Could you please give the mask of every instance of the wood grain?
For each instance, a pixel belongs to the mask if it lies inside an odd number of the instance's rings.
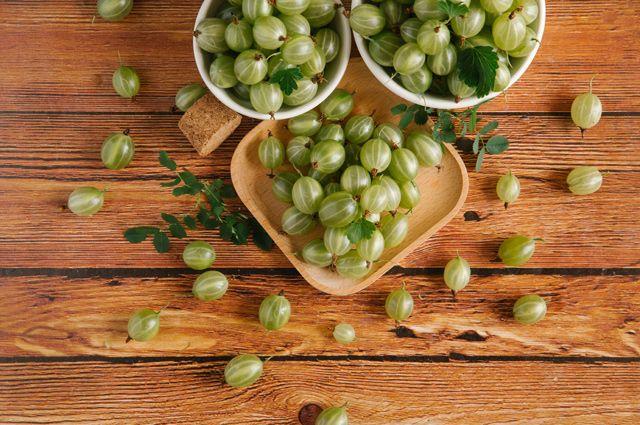
[[[239,270],[240,274],[229,273],[230,289],[221,301],[208,303],[195,300],[190,292],[195,273],[176,271],[157,278],[151,270],[127,276],[126,272],[90,272],[81,277],[73,274],[3,277],[3,296],[0,300],[0,351],[3,356],[73,356],[77,355],[128,356],[181,356],[231,355],[241,352],[256,352],[264,355],[441,356],[560,356],[640,358],[640,296],[637,278],[632,276],[573,276],[503,275],[473,276],[471,284],[453,300],[439,273],[430,275],[418,271],[414,274],[396,272],[384,277],[367,289],[350,297],[331,296],[318,292],[297,275],[268,274]],[[134,310],[145,307],[160,309],[164,306],[160,335],[148,343],[125,342],[127,318]],[[291,322],[279,332],[265,332],[257,320],[257,312],[263,297],[284,290],[293,310]],[[513,321],[511,311],[514,301],[526,293],[538,293],[548,301],[548,317],[534,326],[522,326]],[[386,295],[404,281],[415,298],[414,314],[399,327],[385,315],[384,306]],[[358,339],[353,345],[341,346],[330,336],[334,326],[343,321],[356,327]]]
[[[314,411],[307,406],[314,404],[324,407],[348,403],[350,423],[374,425],[459,424],[594,424],[636,425],[640,419],[640,403],[637,397],[640,375],[637,363],[581,364],[562,364],[538,362],[458,363],[379,362],[369,361],[271,361],[266,364],[263,377],[248,389],[232,389],[222,383],[223,361],[152,362],[119,364],[87,361],[68,363],[0,363],[0,422],[33,423],[46,419],[46,423],[200,423],[244,425],[267,424],[272,425],[299,424],[300,411]],[[313,424],[312,416],[304,419],[303,425]]]
[[[162,2],[138,2],[130,17],[119,23],[109,23],[97,18],[94,23],[95,2],[87,0],[74,2],[59,0],[42,0],[36,6],[21,1],[4,2],[0,17],[3,41],[0,45],[0,66],[3,71],[3,89],[0,93],[0,109],[5,110],[36,111],[167,111],[171,108],[176,91],[184,85],[199,80],[192,54],[191,33],[201,0],[170,0]],[[508,97],[502,97],[486,105],[484,109],[494,111],[568,111],[572,100],[577,94],[587,90],[588,80],[597,73],[596,92],[602,97],[605,111],[640,112],[640,99],[633,94],[640,91],[640,57],[633,48],[640,11],[631,0],[619,0],[614,7],[610,1],[595,0],[588,2],[566,1],[548,1],[547,28],[541,49],[529,71],[509,92]],[[111,74],[118,64],[118,51],[125,63],[138,69],[142,79],[142,91],[134,103],[118,98],[111,86]]]
[[[122,232],[129,226],[161,223],[159,212],[188,212],[193,204],[187,199],[177,201],[158,183],[171,179],[171,174],[157,164],[158,151],[165,148],[174,159],[202,177],[216,175],[228,178],[230,158],[239,140],[256,122],[246,119],[235,133],[209,158],[200,158],[178,131],[176,115],[4,114],[0,116],[0,126],[6,138],[0,146],[0,196],[11,208],[0,209],[0,267],[141,267],[168,268],[183,267],[178,255],[185,243],[177,242],[170,256],[156,254],[149,243],[131,245],[122,238]],[[498,119],[501,132],[512,140],[511,150],[497,157],[487,157],[482,173],[473,172],[473,157],[464,156],[470,171],[470,192],[464,207],[452,222],[400,263],[406,267],[441,267],[458,251],[470,261],[473,267],[502,267],[494,261],[501,240],[516,232],[543,237],[546,241],[526,267],[638,267],[640,263],[640,246],[637,242],[640,224],[634,212],[640,209],[640,117],[606,117],[581,140],[567,117],[559,116],[505,116],[486,114],[484,120]],[[238,267],[238,258],[251,257],[251,267],[291,267],[281,252],[264,253],[252,246],[233,247],[219,240],[214,232],[196,232],[192,236],[213,241],[219,253],[218,267]],[[117,172],[106,170],[98,159],[101,142],[109,133],[130,127],[137,146],[136,156],[130,168]],[[60,208],[74,187],[89,184],[110,188],[104,210],[90,219],[76,217]],[[577,165],[596,165],[606,173],[604,186],[597,194],[584,197],[572,196],[565,188],[565,176]],[[495,195],[495,185],[499,177],[510,169],[519,177],[522,185],[521,198],[506,211]]]

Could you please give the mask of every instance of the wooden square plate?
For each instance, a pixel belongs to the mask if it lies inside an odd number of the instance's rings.
[[[360,279],[350,279],[342,277],[328,268],[320,268],[305,263],[296,255],[308,241],[322,236],[321,225],[311,234],[300,236],[290,236],[281,232],[281,216],[290,205],[281,202],[271,192],[271,181],[258,159],[258,146],[270,131],[285,143],[292,137],[285,128],[286,121],[263,121],[246,135],[236,148],[231,164],[231,175],[234,186],[243,203],[270,235],[278,246],[300,273],[311,285],[324,292],[336,295],[347,295],[355,293],[369,286],[407,255],[450,221],[464,204],[468,190],[468,178],[465,166],[454,148],[448,144],[440,169],[422,167],[416,181],[422,195],[420,203],[409,216],[410,231],[407,237],[400,246],[385,251],[381,259],[373,264],[371,273]],[[390,109],[394,104],[402,103],[402,99],[392,94],[372,76],[361,59],[355,58],[350,61],[348,69],[339,87],[355,92],[355,108],[353,113],[370,114],[373,110],[376,122],[397,122],[397,118],[391,114]]]

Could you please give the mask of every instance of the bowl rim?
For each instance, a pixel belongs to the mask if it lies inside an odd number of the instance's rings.
[[[514,84],[518,81],[527,70],[533,61],[541,45],[545,29],[546,21],[546,0],[537,0],[539,8],[538,23],[538,27],[536,35],[539,42],[524,60],[517,71],[512,75],[509,84],[503,91],[497,92],[492,92],[486,96],[479,98],[475,96],[463,99],[458,102],[451,100],[446,100],[426,94],[420,95],[411,92],[392,79],[387,73],[384,68],[375,62],[369,53],[363,37],[353,30],[353,36],[360,55],[375,78],[392,92],[406,100],[419,105],[432,108],[449,110],[470,108],[493,99],[510,88]],[[351,9],[361,4],[366,3],[362,0],[351,0]]]
[[[196,38],[192,37],[194,57],[198,71],[202,80],[213,95],[226,106],[244,116],[266,121],[270,119],[281,120],[288,119],[302,114],[315,108],[333,92],[344,76],[351,54],[351,30],[347,17],[338,10],[335,19],[336,30],[340,36],[340,49],[337,57],[332,62],[336,61],[336,73],[334,78],[326,82],[311,101],[303,105],[295,106],[276,112],[273,116],[260,113],[239,103],[228,94],[226,89],[219,88],[212,83],[205,62],[205,52],[201,50],[197,43]],[[204,0],[197,15],[194,26],[194,31],[199,23],[207,17],[209,10],[214,3],[223,3],[223,0]]]

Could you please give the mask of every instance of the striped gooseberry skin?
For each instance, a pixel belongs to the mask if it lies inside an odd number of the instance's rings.
[[[413,181],[409,180],[400,183],[401,198],[400,207],[410,210],[416,207],[419,203],[421,196],[419,188]]]
[[[288,63],[294,65],[301,65],[310,59],[314,52],[315,44],[312,38],[307,35],[297,34],[290,37],[285,41],[281,48],[282,58]]]
[[[340,256],[346,254],[351,248],[351,242],[347,235],[347,227],[330,227],[325,229],[323,236],[323,243],[326,250],[333,256]]]
[[[311,28],[306,18],[299,14],[294,14],[292,15],[283,15],[279,17],[279,18],[285,26],[288,35],[300,34],[303,35],[311,35]]]
[[[124,98],[131,99],[135,97],[138,93],[140,88],[140,80],[138,74],[134,68],[122,65],[116,69],[112,77],[112,85],[117,94]]]
[[[494,14],[499,14],[503,13],[509,9],[510,9],[514,1],[512,0],[480,0],[480,4],[483,9],[488,12]]]
[[[400,77],[402,85],[408,90],[414,93],[420,94],[426,92],[430,88],[433,81],[433,74],[425,63],[423,65],[417,72],[407,75],[401,75]]]
[[[462,16],[458,16],[452,19],[451,24],[454,33],[461,37],[468,38],[475,36],[481,31],[485,23],[485,10],[476,3],[474,1],[469,8],[469,12]]]
[[[312,110],[295,117],[289,119],[287,123],[287,129],[295,136],[308,136],[310,137],[316,135],[320,130],[322,126],[322,122],[320,118],[320,114],[316,110]]]
[[[389,317],[397,321],[402,321],[407,319],[413,311],[414,301],[413,303],[413,298],[409,292],[403,287],[392,291],[387,297],[385,303],[385,311]]]
[[[208,271],[199,275],[193,284],[192,293],[197,298],[204,301],[212,301],[220,299],[226,292],[228,288],[228,281],[225,275],[218,271]]]
[[[159,313],[151,309],[146,308],[135,311],[129,318],[127,328],[129,338],[136,341],[143,342],[151,340],[158,334],[160,327],[160,322]]]
[[[518,199],[520,192],[520,183],[518,178],[510,171],[505,175],[501,176],[496,186],[496,192],[500,200],[505,203],[505,208],[510,204],[514,202]]]
[[[323,410],[317,418],[316,417],[315,425],[347,425],[349,423],[345,405],[340,407],[331,407]]]
[[[125,168],[132,161],[135,151],[135,146],[132,139],[128,134],[128,130],[123,133],[113,133],[104,141],[101,150],[101,158],[104,165],[108,168],[114,170],[119,170]]]
[[[219,18],[205,18],[197,25],[194,34],[198,45],[201,49],[210,53],[222,53],[228,50],[229,48],[225,40],[225,33],[227,25],[228,24]]]
[[[284,160],[285,150],[281,141],[277,138],[273,136],[269,136],[260,143],[258,151],[259,160],[264,167],[272,170],[280,166]]]
[[[312,28],[318,28],[326,26],[334,19],[336,13],[336,9],[340,6],[333,1],[335,0],[310,0],[309,6],[307,8],[302,14],[309,22]]]
[[[272,16],[261,16],[256,18],[253,24],[253,38],[258,46],[264,49],[269,49],[271,50],[279,48],[284,42],[287,35],[287,30],[283,22],[279,18]]]
[[[180,111],[185,112],[198,100],[207,93],[207,89],[198,83],[194,83],[185,86],[180,89],[177,93],[175,99],[175,105]]]
[[[425,63],[426,57],[425,55],[416,43],[406,43],[395,52],[393,60],[393,67],[400,75],[408,75],[417,72],[422,66]]]
[[[278,0],[274,2],[277,10],[282,14],[286,16],[289,16],[303,13],[308,7],[310,3],[310,0]]]
[[[253,108],[258,112],[272,115],[280,109],[284,101],[284,94],[278,85],[263,81],[260,82],[250,87],[250,101]]]
[[[289,321],[291,314],[291,307],[290,303],[284,295],[283,297],[282,292],[278,295],[272,294],[264,298],[259,309],[259,320],[263,327],[268,330],[278,330],[285,326]]]
[[[308,102],[313,99],[316,95],[318,90],[318,83],[310,79],[307,78],[297,81],[297,87],[292,93],[288,95],[284,94],[284,104],[291,106],[296,106],[304,104]]]
[[[289,162],[296,167],[301,168],[310,164],[310,155],[314,142],[309,136],[296,136],[289,141],[286,148],[286,156]]]
[[[359,211],[359,205],[350,193],[342,191],[330,195],[324,198],[320,207],[319,216],[321,223],[326,227],[344,227],[351,223],[358,215]]]
[[[405,12],[405,8],[402,3],[394,0],[386,0],[381,3],[379,8],[383,13],[385,17],[386,22],[385,23],[386,28],[388,28],[394,31],[398,31],[400,25],[407,17],[407,13]]]
[[[76,189],[69,195],[67,205],[70,211],[79,216],[90,216],[100,211],[104,202],[104,192],[94,187],[80,187]]]
[[[341,186],[345,191],[350,193],[353,195],[358,195],[371,184],[371,178],[367,170],[363,167],[359,165],[351,165],[344,170],[341,176],[340,181]]]
[[[573,122],[582,130],[585,130],[594,127],[600,121],[602,113],[602,104],[598,96],[594,95],[590,87],[590,92],[581,94],[574,99],[571,109],[571,114]]]
[[[249,100],[250,88],[248,85],[239,82],[234,86],[233,85],[232,90],[235,95],[239,98],[245,100]]]
[[[345,150],[343,145],[334,140],[324,140],[314,146],[311,151],[310,159],[312,168],[325,174],[330,174],[335,172],[340,169],[345,160]]]
[[[324,192],[320,183],[311,177],[305,176],[298,179],[293,186],[292,191],[292,199],[295,207],[303,213],[312,215],[317,212],[324,197]]]
[[[377,225],[378,224],[379,224],[381,218],[381,214],[379,213],[369,213],[369,214],[364,216],[364,219],[368,221]]]
[[[389,67],[393,66],[393,58],[395,53],[405,42],[399,36],[392,32],[388,31],[384,31],[371,37],[369,40],[368,47],[369,52],[373,60],[381,66]]]
[[[525,37],[522,43],[516,48],[508,52],[507,52],[509,56],[518,58],[522,58],[528,56],[535,48],[538,44],[537,35],[535,31],[529,27],[527,27]]]
[[[428,20],[421,25],[417,35],[417,44],[424,53],[428,55],[433,55],[443,50],[450,42],[450,32],[448,28],[444,23],[434,20]]]
[[[408,19],[401,24],[400,29],[400,35],[403,41],[407,43],[412,42],[417,42],[417,37],[419,30],[422,25],[422,21],[417,18],[413,17]]]
[[[455,48],[451,43],[440,52],[434,55],[428,56],[427,60],[427,64],[430,70],[436,75],[443,76],[450,74],[454,69],[457,63],[457,53]]]
[[[335,89],[320,105],[320,111],[328,120],[337,121],[344,119],[350,114],[354,106],[354,100],[352,94],[342,89]]]
[[[582,166],[576,168],[570,172],[566,179],[569,189],[573,194],[580,195],[586,195],[594,193],[600,189],[603,181],[603,177],[597,167],[591,166]]]
[[[379,184],[366,187],[362,192],[360,196],[360,205],[364,211],[366,216],[371,213],[375,214],[383,212],[388,205],[387,188]]]
[[[351,324],[345,323],[341,323],[336,325],[333,332],[333,336],[336,341],[342,344],[347,344],[351,343],[356,339],[356,335],[355,330]]]
[[[230,386],[239,388],[249,386],[256,382],[260,377],[263,370],[263,362],[257,356],[250,354],[242,354],[235,357],[225,366],[224,374],[225,382]]]
[[[241,7],[235,5],[228,3],[223,5],[216,13],[216,17],[221,19],[227,23],[230,23],[234,18],[238,20],[242,19],[242,12]]]
[[[390,174],[396,181],[401,182],[415,179],[418,173],[419,165],[417,158],[409,149],[404,148],[400,148],[392,151],[391,159],[388,170]]]
[[[275,175],[272,182],[272,191],[276,198],[283,202],[288,203],[292,203],[292,190],[293,186],[299,177],[297,174],[290,172],[283,172]]]
[[[303,235],[308,233],[315,228],[317,223],[312,215],[305,214],[300,211],[294,206],[292,206],[283,213],[281,220],[282,230],[289,235]]]
[[[236,60],[231,56],[224,54],[219,54],[211,64],[209,71],[210,78],[213,84],[221,88],[228,88],[235,87],[238,83],[234,68]]]
[[[527,236],[517,235],[509,238],[502,242],[499,248],[498,255],[499,257],[506,266],[515,267],[520,266],[528,262],[535,252],[536,240]]]
[[[133,7],[133,0],[97,0],[97,13],[104,19],[108,21],[120,21],[127,17],[131,11]]]
[[[402,130],[397,126],[391,123],[382,123],[375,128],[373,134],[373,138],[381,139],[387,143],[391,149],[397,149],[403,147],[404,139],[404,134]]]
[[[342,168],[345,169],[350,166],[355,165],[360,165],[359,157],[361,146],[347,141],[344,145],[345,147],[345,162]]]
[[[539,14],[539,6],[537,0],[514,0],[512,5],[508,10],[511,11],[522,8],[520,12],[527,25],[531,24],[532,22],[536,20]]]
[[[371,139],[364,144],[360,152],[360,159],[363,167],[375,177],[377,174],[386,170],[390,163],[392,154],[391,150],[386,142],[380,139]]]
[[[324,187],[324,191],[326,196],[343,190],[340,184],[335,182],[328,182]]]
[[[316,45],[313,50],[311,57],[304,63],[300,65],[300,69],[304,77],[310,78],[320,76],[321,77],[326,65],[326,59],[323,51],[320,47]]]
[[[392,248],[401,244],[408,233],[409,226],[408,223],[408,219],[406,215],[401,213],[396,213],[395,216],[389,215],[384,216],[380,222],[380,228],[385,240],[385,248]]]
[[[388,176],[383,175],[378,177],[373,180],[372,185],[380,185],[386,189],[386,196],[387,202],[384,211],[395,211],[399,207],[401,199],[401,193],[400,188],[398,184],[395,180]]]
[[[337,177],[333,174],[329,174],[323,173],[314,168],[310,168],[307,175],[313,178],[319,182],[320,184],[325,185]]]
[[[355,115],[350,117],[344,128],[345,138],[352,143],[361,144],[370,139],[373,133],[375,126],[374,119],[368,115]]]
[[[337,124],[333,124],[329,123],[329,124],[322,125],[320,129],[314,137],[317,142],[321,142],[325,140],[333,140],[342,143],[345,141],[345,135],[344,130],[341,125]]]
[[[303,248],[301,254],[304,261],[309,264],[319,267],[327,267],[332,264],[333,260],[333,256],[327,249],[322,239],[314,239],[307,243]]]
[[[228,0],[228,3],[234,6],[241,7],[243,2],[243,0]]]
[[[328,63],[332,62],[337,56],[339,52],[340,48],[340,37],[336,31],[330,28],[322,28],[315,34],[316,43],[323,51],[325,55],[326,61]]]
[[[273,9],[272,2],[268,0],[243,0],[241,4],[243,15],[249,22],[249,23],[253,23],[257,18],[264,16],[269,16],[273,14]]]
[[[468,262],[463,258],[458,255],[457,257],[451,260],[446,264],[443,275],[446,286],[453,291],[458,291],[466,287],[470,280],[471,270]]]
[[[441,145],[433,140],[433,138],[423,131],[417,130],[410,133],[407,137],[405,147],[414,153],[420,165],[427,167],[436,166],[441,163],[443,156],[443,151]]]
[[[203,270],[209,268],[213,263],[215,261],[216,255],[215,251],[211,245],[203,241],[195,241],[190,243],[184,248],[182,256],[184,263],[189,267],[195,270]]]
[[[446,19],[447,15],[439,9],[438,2],[439,4],[439,0],[416,0],[413,5],[413,10],[418,19],[423,22],[431,19],[442,20]]]
[[[344,255],[338,258],[335,263],[337,273],[344,277],[355,279],[361,278],[367,275],[371,269],[371,265],[368,261],[361,257],[354,248]]]
[[[242,19],[240,20],[236,18],[230,21],[225,30],[224,38],[227,45],[230,49],[238,53],[250,49],[254,41],[251,24],[246,20]]]
[[[461,99],[463,99],[472,96],[475,92],[475,88],[467,85],[460,77],[460,70],[456,69],[448,75],[447,80],[447,85],[450,92],[454,95],[457,103]]]
[[[264,55],[258,50],[253,49],[244,51],[237,56],[234,63],[234,72],[237,79],[241,82],[248,85],[253,85],[263,80],[267,74],[268,70],[268,65]]]
[[[385,28],[386,22],[385,14],[383,12],[380,8],[370,4],[360,4],[351,10],[349,17],[350,27],[356,32],[362,36],[369,37],[378,34]]]
[[[520,13],[515,11],[511,12],[506,12],[496,19],[492,26],[492,33],[494,42],[498,48],[507,52],[516,49],[524,40],[526,36],[526,31],[527,25]]]
[[[281,55],[275,55],[268,60],[268,70],[267,75],[271,78],[277,72],[282,70],[294,68],[294,65],[289,64],[282,59]]]
[[[494,81],[493,91],[499,92],[503,91],[507,89],[511,81],[511,72],[508,66],[504,62],[499,62],[496,72],[495,83]]]
[[[369,262],[373,262],[378,260],[382,255],[385,248],[385,243],[384,238],[381,232],[376,229],[372,234],[369,239],[363,239],[358,242],[356,248],[359,255],[364,259]]]
[[[534,294],[530,294],[522,297],[517,300],[513,307],[513,313],[515,320],[523,324],[533,324],[538,322],[545,317],[547,310],[547,306],[544,299],[538,295]]]

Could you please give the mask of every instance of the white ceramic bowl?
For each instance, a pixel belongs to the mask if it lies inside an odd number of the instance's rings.
[[[327,81],[320,86],[314,99],[306,104],[294,107],[285,105],[272,116],[258,112],[253,109],[249,101],[239,98],[229,89],[223,89],[215,86],[209,76],[209,68],[212,61],[213,55],[200,49],[194,36],[193,47],[196,64],[202,79],[210,91],[225,105],[242,115],[263,120],[271,119],[282,120],[300,115],[314,108],[327,98],[332,91],[337,87],[344,74],[350,58],[351,42],[351,31],[348,20],[339,10],[334,20],[329,26],[339,34],[341,43],[339,52],[337,57],[327,65],[324,74]],[[197,16],[194,30],[198,23],[205,18],[215,16],[217,10],[224,0],[204,0]]]
[[[392,92],[410,102],[428,107],[448,110],[473,107],[478,104],[494,98],[502,92],[492,92],[488,95],[482,98],[475,96],[463,99],[456,103],[452,96],[447,97],[436,95],[429,93],[418,95],[406,89],[400,84],[393,80],[384,68],[375,62],[369,53],[366,41],[358,34],[354,32],[355,43],[364,61],[375,77]],[[540,42],[527,57],[521,58],[510,58],[512,66],[511,71],[512,76],[509,84],[506,90],[514,84],[525,72],[532,62],[539,48]],[[546,16],[546,5],[545,0],[538,0],[539,8],[539,17],[530,25],[537,35],[537,39],[541,42],[545,28]],[[352,0],[351,5],[352,9],[365,2],[361,0]]]

